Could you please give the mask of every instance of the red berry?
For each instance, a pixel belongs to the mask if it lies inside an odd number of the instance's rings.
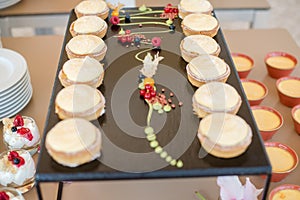
[[[164,12],[166,13],[170,13],[172,10],[172,8],[170,8],[166,7],[165,9],[164,7]]]
[[[19,164],[17,164],[17,167],[19,167],[25,164],[25,161],[23,157],[18,157],[19,161]]]
[[[20,156],[19,155],[16,151],[10,151],[8,155],[8,160],[11,161],[15,158]]]
[[[15,127],[16,126],[24,126],[24,121],[21,115],[16,115],[16,116],[13,123]]]
[[[121,41],[122,43],[126,43],[127,42],[127,38],[124,36],[122,36]]]
[[[156,92],[152,90],[150,93],[151,97],[155,97],[156,96]]]
[[[14,157],[18,157],[19,156],[18,152],[14,151],[10,151],[9,155],[11,155],[14,159]]]
[[[177,8],[173,8],[172,11],[172,13],[178,14],[178,9]]]
[[[23,128],[18,129],[17,132],[19,134],[26,138],[30,141],[33,139],[33,136],[30,130],[30,129],[22,127]]]
[[[33,137],[34,136],[30,133],[32,132],[28,133],[24,136],[30,141],[32,141]]]
[[[18,129],[17,132],[18,134],[23,135],[28,134],[26,133],[30,132],[30,129],[22,127],[23,128]]]
[[[133,37],[131,36],[127,36],[127,38],[126,38],[128,43],[134,42],[133,41]]]
[[[140,90],[140,96],[144,97],[144,96],[146,92],[145,90]]]
[[[170,3],[168,3],[166,7],[172,7],[172,4]]]
[[[1,191],[0,194],[0,200],[9,200],[10,197],[5,193],[7,192]]]
[[[126,34],[128,35],[132,32],[130,30],[126,30],[125,33]]]
[[[147,101],[148,100],[151,98],[151,94],[147,92],[148,93],[145,93],[144,97]]]
[[[146,84],[145,87],[146,90],[150,90],[152,86],[150,84]]]

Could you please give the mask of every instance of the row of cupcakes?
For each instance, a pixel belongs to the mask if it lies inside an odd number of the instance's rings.
[[[58,77],[61,83],[64,88],[58,92],[55,101],[55,111],[60,120],[47,134],[45,142],[45,147],[52,158],[58,163],[64,166],[71,167],[75,167],[92,161],[100,157],[100,152],[102,144],[100,129],[89,121],[96,120],[105,113],[105,98],[98,88],[103,82],[105,71],[101,62],[104,58],[107,50],[107,46],[102,38],[106,35],[108,24],[104,21],[108,17],[109,9],[107,3],[101,0],[86,0],[80,2],[74,9],[77,19],[71,23],[69,30],[72,37],[66,44],[65,50],[69,59],[63,65]]]
[[[198,88],[193,95],[192,103],[194,114],[203,119],[199,122],[198,137],[202,147],[208,153],[216,157],[225,158],[237,157],[246,151],[252,140],[252,130],[245,120],[236,114],[241,106],[242,100],[236,89],[226,82],[231,72],[229,65],[222,59],[218,57],[221,50],[220,46],[213,37],[216,35],[219,29],[219,23],[216,18],[211,15],[212,11],[212,7],[208,1],[194,0],[189,2],[182,0],[179,5],[179,14],[183,19],[181,25],[183,32],[186,37],[182,39],[180,45],[181,55],[184,60],[188,63],[186,67],[187,75],[189,82],[194,86]],[[208,8],[207,10],[200,13],[195,12],[181,12],[183,8],[191,11],[198,7]]]

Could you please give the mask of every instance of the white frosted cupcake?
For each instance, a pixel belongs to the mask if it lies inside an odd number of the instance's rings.
[[[191,35],[186,37],[181,41],[180,45],[181,55],[186,62],[189,62],[194,58],[200,55],[207,54],[218,56],[221,50],[221,49],[218,43],[212,38],[208,36],[204,35]]]
[[[94,35],[80,35],[73,37],[66,45],[66,51],[69,59],[76,58],[84,58],[87,56],[94,58],[99,61],[103,60],[105,56],[107,49],[107,47],[105,43],[101,38]]]
[[[186,36],[193,35],[199,35],[197,34],[206,35],[212,37],[214,37],[217,33],[219,29],[219,23],[216,18],[210,15],[204,14],[189,14],[182,20],[181,25],[183,32]]]
[[[193,110],[196,115],[200,118],[202,118],[211,113],[227,113],[236,114],[241,106],[242,101],[240,96],[234,87],[228,84],[220,82],[210,82],[203,85],[197,89],[193,96],[192,101]]]
[[[181,0],[179,4],[178,5],[179,15],[182,19],[186,16],[190,14],[197,13],[208,14],[210,15],[213,10],[213,7],[209,1],[205,0]]]
[[[71,85],[61,90],[57,95],[55,101],[55,111],[60,119],[75,118],[73,117],[83,118],[87,120],[95,120],[104,113],[105,101],[104,97],[100,91],[88,85],[80,84],[74,84],[76,85]]]
[[[90,86],[95,88],[99,87],[102,83],[104,75],[104,72],[103,65],[93,58],[87,57],[83,58],[85,59],[79,58],[74,58],[69,60],[65,62],[59,74],[59,79],[62,85],[65,87],[75,84],[85,84],[90,85]]]
[[[187,64],[186,69],[188,77],[188,79],[193,86],[198,87],[208,82],[216,81],[221,82],[226,82],[230,74],[230,68],[226,62],[225,64],[224,60],[223,60],[216,56],[202,54],[194,58]]]
[[[16,150],[12,151],[7,151],[3,152],[0,156],[0,184],[4,186],[13,187],[20,190],[20,191],[24,191],[24,192],[32,187],[34,183],[34,177],[36,169],[35,168],[35,164],[31,156],[28,151],[22,150]],[[27,188],[26,187],[26,186],[31,186]]]
[[[32,154],[34,154],[37,150],[40,143],[40,135],[39,130],[34,120],[30,117],[26,116],[17,115],[13,118],[4,118],[3,121],[3,139],[8,149],[23,149],[27,150]]]
[[[214,156],[222,158],[231,158],[236,157],[240,155],[246,151],[252,140],[252,131],[249,125],[239,116],[226,113],[214,113],[207,116],[200,121],[198,132],[198,137],[201,143],[201,147],[205,149],[208,153]]]
[[[95,16],[84,16],[79,18],[73,22],[72,23],[69,30],[72,36],[74,37],[74,36],[86,34],[95,35],[101,38],[102,38],[106,35],[107,29],[107,24],[104,20],[99,17]]]
[[[82,1],[78,4],[75,7],[75,13],[78,18],[83,16],[90,15],[95,15],[103,19],[105,19],[107,18],[109,13],[109,9],[107,4],[105,1],[99,0],[85,0],[83,1]]]
[[[72,167],[76,167],[85,163],[92,161],[100,156],[101,142],[101,134],[98,128],[88,121],[84,119],[76,118],[71,118],[59,122],[48,132],[46,137],[45,144],[47,150],[51,157],[57,162],[65,166]]]

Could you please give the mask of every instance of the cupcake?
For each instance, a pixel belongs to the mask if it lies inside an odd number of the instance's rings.
[[[87,56],[84,59],[80,58],[74,58],[66,61],[63,66],[60,72],[59,73],[59,79],[62,85],[65,87],[75,84],[85,84],[90,85],[90,86],[95,88],[99,87],[102,83],[104,75],[104,72],[103,65],[93,58],[91,58]]]
[[[63,88],[57,95],[55,101],[55,111],[60,119],[73,118],[73,117],[84,118],[88,120],[95,120],[104,113],[105,101],[104,97],[100,91],[88,85],[80,84],[76,84]]]
[[[212,38],[208,36],[204,35],[191,35],[186,37],[181,41],[180,45],[181,55],[183,59],[187,62],[189,62],[194,58],[200,55],[207,54],[218,56],[221,50],[221,49],[218,43]]]
[[[107,49],[107,47],[105,43],[101,38],[94,35],[80,35],[73,37],[66,45],[66,51],[69,59],[76,58],[83,58],[87,56],[94,58],[99,61],[103,60],[105,56]]]
[[[216,81],[221,82],[226,82],[230,74],[230,68],[226,62],[225,64],[224,60],[223,60],[216,56],[208,55],[200,55],[197,57],[192,59],[186,67],[187,75],[188,75],[188,79],[193,86],[198,87],[208,82]]]
[[[106,35],[107,29],[107,24],[104,20],[99,17],[95,16],[83,16],[74,21],[70,26],[69,30],[72,36],[74,37],[74,36],[86,34],[95,35],[101,38],[102,38]]]
[[[237,113],[241,105],[242,101],[240,96],[235,89],[230,85],[225,83],[219,82],[211,82],[206,84],[205,84],[198,88],[194,94],[192,100],[192,104],[194,113],[200,118],[202,118],[211,113],[220,113],[224,112],[233,114]]]
[[[71,118],[59,122],[47,133],[45,141],[45,145],[48,152],[53,159],[60,164],[65,166],[72,167],[76,167],[83,164],[94,160],[100,156],[101,142],[101,134],[98,128],[88,121],[84,119],[76,118]]]
[[[13,187],[19,189],[24,192],[23,188],[30,185],[31,187],[25,189],[29,190],[33,185],[34,181],[34,177],[36,169],[35,168],[35,164],[29,152],[24,150],[16,150],[12,151],[7,151],[3,152],[0,156],[0,184],[4,186]]]
[[[236,157],[240,155],[246,151],[252,140],[252,132],[250,126],[239,116],[226,113],[214,113],[207,116],[200,121],[199,127],[197,135],[201,143],[201,147],[205,149],[208,153],[216,157],[223,158],[231,158]]]
[[[32,154],[33,154],[37,151],[40,141],[40,135],[39,130],[34,120],[30,117],[26,116],[17,115],[13,118],[4,118],[3,121],[3,139],[8,149],[23,149],[27,150]]]
[[[107,4],[105,1],[99,0],[85,0],[83,1],[82,1],[78,4],[75,7],[75,13],[78,18],[83,16],[90,15],[95,15],[103,19],[105,19],[107,18],[109,13],[109,9]]]
[[[217,33],[219,29],[219,23],[216,18],[210,15],[204,14],[189,14],[182,20],[181,25],[183,32],[186,36],[193,35],[197,35],[201,34],[202,35],[206,35],[212,37],[214,37]]]
[[[205,0],[181,0],[179,4],[178,5],[179,15],[182,19],[186,17],[187,15],[192,14],[208,14],[210,15],[213,10],[213,7],[209,1]]]

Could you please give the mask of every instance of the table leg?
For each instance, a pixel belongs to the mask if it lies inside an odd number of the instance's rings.
[[[38,198],[39,200],[43,200],[42,193],[39,182],[36,182],[36,187]]]
[[[64,183],[63,182],[59,182],[57,196],[57,200],[61,200],[62,199],[63,185]]]

